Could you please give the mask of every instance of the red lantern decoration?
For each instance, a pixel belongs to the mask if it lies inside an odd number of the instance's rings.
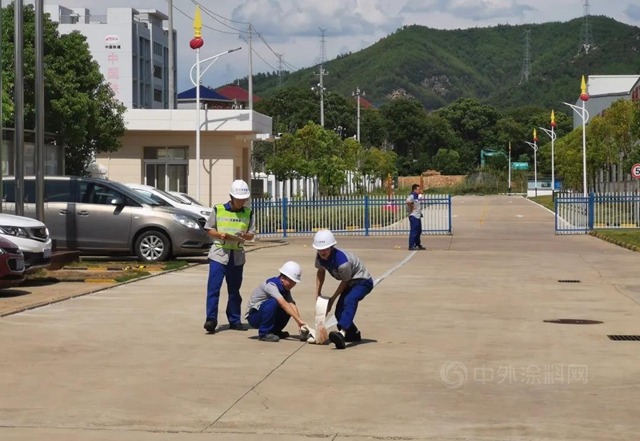
[[[198,38],[193,38],[190,42],[190,47],[195,50],[201,48],[204,44],[204,40],[200,37],[196,37]]]

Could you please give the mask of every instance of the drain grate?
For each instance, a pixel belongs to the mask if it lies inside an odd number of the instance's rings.
[[[608,335],[609,340],[622,341],[640,341],[640,335]]]
[[[543,321],[547,323],[562,324],[568,324],[583,325],[600,324],[604,322],[600,321],[590,320],[576,319],[556,319],[552,320],[545,320]]]
[[[581,283],[581,281],[580,280],[576,280],[568,279],[566,280],[558,280],[559,283]]]

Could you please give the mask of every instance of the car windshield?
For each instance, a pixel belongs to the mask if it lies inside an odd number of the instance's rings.
[[[141,193],[134,191],[129,187],[123,184],[113,181],[109,181],[110,184],[119,191],[121,192],[135,201],[139,203],[145,204],[153,206],[160,206],[160,204],[147,196]]]
[[[193,203],[197,205],[202,206],[202,204],[195,199],[188,195],[183,193],[182,195],[184,198],[189,200],[193,202]]]
[[[164,197],[172,201],[180,204],[184,204],[184,202],[171,194],[159,189],[155,188],[153,189]]]

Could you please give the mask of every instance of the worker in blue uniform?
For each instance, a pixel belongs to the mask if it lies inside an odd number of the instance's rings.
[[[231,186],[229,203],[215,205],[204,228],[214,240],[208,255],[209,271],[207,289],[205,330],[209,333],[215,333],[218,324],[217,319],[220,293],[223,282],[226,278],[229,297],[226,313],[229,323],[229,329],[243,331],[249,330],[241,322],[241,308],[242,298],[240,294],[240,289],[242,284],[245,259],[244,243],[248,240],[252,240],[255,235],[255,224],[253,212],[250,208],[244,206],[250,195],[248,184],[241,180],[235,180]]]
[[[355,317],[359,302],[363,300],[372,290],[374,286],[373,279],[362,261],[353,253],[336,248],[337,242],[331,230],[319,230],[314,237],[313,248],[317,250],[315,265],[317,269],[316,282],[316,299],[320,296],[327,272],[340,283],[335,292],[330,298],[327,313],[331,310],[336,299],[338,299],[335,314],[338,321],[338,331],[332,331],[329,335],[331,342],[335,344],[337,349],[344,349],[347,342],[356,342],[361,340],[361,334],[354,322]]]
[[[284,330],[291,317],[295,320],[300,329],[307,324],[301,319],[299,311],[290,291],[301,281],[301,268],[299,264],[293,261],[288,261],[283,264],[279,271],[279,275],[268,279],[255,289],[249,301],[245,316],[251,326],[259,330],[258,337],[260,341],[273,342],[288,338],[290,334]]]

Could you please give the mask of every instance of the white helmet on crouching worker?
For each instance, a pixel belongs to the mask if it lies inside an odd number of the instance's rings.
[[[250,193],[248,185],[245,181],[241,180],[236,180],[231,184],[230,195],[231,196],[237,199],[247,199],[250,197]]]
[[[291,280],[296,283],[301,283],[301,266],[297,263],[293,261],[288,261],[280,268],[279,272]]]
[[[313,243],[313,247],[317,250],[324,250],[334,246],[337,242],[333,234],[330,230],[320,230],[315,234]]]

